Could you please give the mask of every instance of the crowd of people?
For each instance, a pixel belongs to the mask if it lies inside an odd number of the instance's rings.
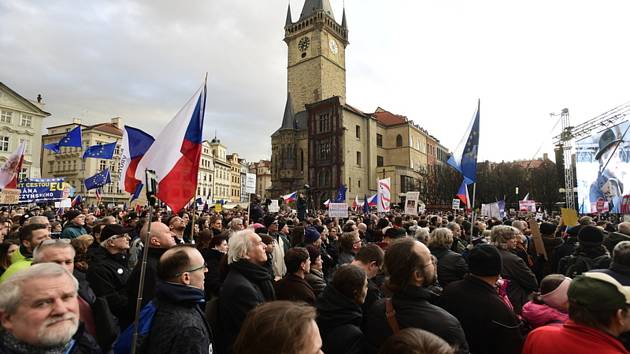
[[[283,211],[271,214],[255,202],[249,210],[235,209],[218,212],[183,210],[175,214],[163,208],[135,210],[70,209],[61,214],[49,208],[16,208],[0,212],[0,353],[130,353],[133,346],[136,353],[302,353],[306,354],[399,353],[503,353],[626,353],[630,339],[630,223],[583,216],[577,226],[566,227],[559,216],[549,216],[537,221],[518,214],[500,220],[441,212],[407,215],[400,212],[352,214],[346,219],[331,218],[323,211],[308,215]]]

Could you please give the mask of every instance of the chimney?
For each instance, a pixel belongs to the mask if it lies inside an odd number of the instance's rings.
[[[73,118],[73,123],[76,124],[81,124],[81,119],[79,118]]]
[[[548,160],[549,158],[548,157],[548,153],[543,153],[543,160]]]
[[[39,94],[37,96],[37,103],[41,104],[42,102],[42,96],[43,95]]]
[[[123,129],[123,119],[120,117],[113,117],[115,118],[111,118],[111,124],[115,125],[117,128],[122,129]]]

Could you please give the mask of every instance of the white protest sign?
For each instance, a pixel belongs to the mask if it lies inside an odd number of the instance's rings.
[[[418,215],[418,208],[419,192],[407,192],[406,195],[405,209],[404,212],[405,214],[414,215]]]
[[[460,200],[458,199],[453,199],[452,202],[452,209],[455,209],[456,210],[460,208]]]
[[[279,212],[280,208],[279,207],[278,200],[271,200],[271,204],[268,207],[269,212],[276,213],[274,212]]]
[[[536,211],[536,207],[535,203],[537,203],[533,200],[523,200],[519,201],[519,211],[530,212],[535,213]]]
[[[331,217],[336,217],[347,218],[348,216],[348,204],[346,203],[329,203],[329,208],[328,215]]]
[[[245,188],[245,192],[249,194],[257,193],[256,192],[256,175],[251,173],[247,173],[246,175]]]

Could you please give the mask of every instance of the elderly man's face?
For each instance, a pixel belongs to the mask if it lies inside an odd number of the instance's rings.
[[[58,247],[46,247],[41,251],[40,255],[41,263],[49,262],[58,264],[65,268],[70,273],[72,273],[74,269],[74,262],[75,252],[73,248],[69,247],[60,248]]]
[[[56,346],[68,343],[77,330],[79,323],[79,308],[75,286],[69,276],[65,275],[59,277],[32,279],[24,282],[19,306],[14,314],[0,313],[2,327],[20,341],[35,346]]]

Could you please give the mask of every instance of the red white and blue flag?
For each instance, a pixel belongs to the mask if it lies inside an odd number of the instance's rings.
[[[143,185],[142,180],[136,179],[135,176],[138,164],[146,152],[154,142],[154,138],[150,135],[139,129],[128,126],[124,126],[119,175],[123,177],[119,181],[119,188],[131,194],[131,201],[137,199],[142,189]]]
[[[135,178],[141,181],[144,179],[145,169],[154,170],[157,176],[158,186],[157,197],[174,211],[180,211],[196,194],[197,178],[202,147],[202,137],[206,99],[206,87],[204,83],[161,132],[146,152],[136,167]]]
[[[470,202],[470,200],[467,187],[466,180],[464,180],[461,185],[456,195],[462,202],[464,204],[468,207],[470,207],[469,200]]]
[[[297,192],[295,192],[285,195],[282,196],[282,197],[285,203],[295,202],[297,199]]]
[[[374,194],[367,199],[369,208],[370,207],[375,206],[377,206],[378,196],[378,194]]]

